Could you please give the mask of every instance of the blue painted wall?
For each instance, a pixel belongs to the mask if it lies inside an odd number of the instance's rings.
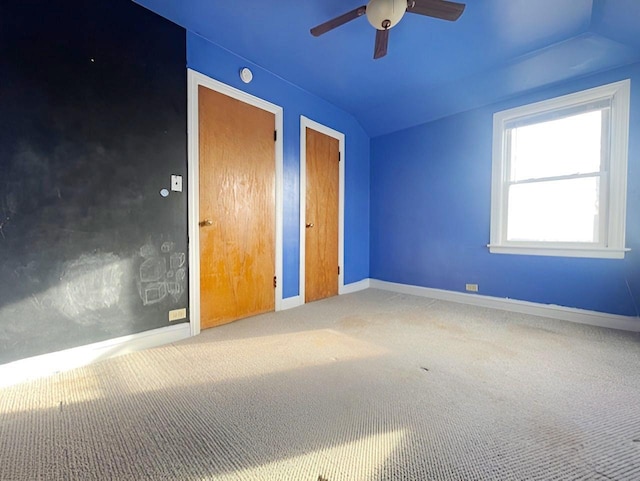
[[[640,63],[569,82],[495,104],[373,139],[371,143],[371,245],[370,269],[372,278],[395,282],[454,291],[465,291],[465,283],[478,283],[480,294],[634,316],[638,316],[640,297]],[[489,242],[492,146],[492,115],[498,111],[624,79],[632,78],[626,246],[632,249],[623,260],[592,259],[490,254],[486,246]]]
[[[369,178],[370,141],[368,136],[357,121],[350,115],[327,102],[307,92],[260,67],[214,44],[195,34],[187,32],[187,60],[189,68],[267,101],[283,107],[284,117],[284,198],[283,295],[285,299],[299,294],[299,260],[300,246],[299,239],[300,159],[300,116],[302,115],[345,134],[345,176],[344,283],[348,284],[369,277]],[[242,84],[238,74],[241,67],[250,67],[255,75],[251,84]]]

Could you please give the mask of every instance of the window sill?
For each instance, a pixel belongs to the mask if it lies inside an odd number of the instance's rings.
[[[625,255],[631,249],[625,248],[620,249],[608,248],[582,247],[561,247],[539,246],[500,245],[499,245],[488,244],[490,253],[505,254],[546,256],[569,257],[595,258],[614,259],[623,259]]]

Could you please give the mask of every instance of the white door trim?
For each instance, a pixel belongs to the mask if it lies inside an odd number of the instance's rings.
[[[301,115],[300,120],[300,238],[300,258],[299,287],[300,303],[305,304],[305,287],[306,237],[305,233],[306,215],[306,129],[307,127],[331,137],[336,138],[339,142],[340,159],[339,166],[339,192],[338,247],[338,259],[340,267],[340,272],[338,278],[338,291],[341,295],[344,290],[344,200],[345,183],[344,181],[345,167],[345,135],[342,133]]]
[[[187,69],[188,87],[188,179],[189,185],[188,194],[189,270],[189,299],[191,334],[196,335],[200,333],[200,274],[199,217],[199,127],[198,104],[198,86],[201,85],[269,112],[275,114],[275,128],[277,132],[277,138],[275,142],[275,198],[276,202],[275,221],[275,274],[278,280],[275,290],[275,311],[282,310],[282,291],[283,277],[282,273],[283,243],[283,108],[220,82],[191,69]]]

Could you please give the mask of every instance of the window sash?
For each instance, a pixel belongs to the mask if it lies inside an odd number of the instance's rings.
[[[607,234],[608,216],[608,173],[609,163],[611,119],[610,111],[611,99],[604,99],[596,102],[592,102],[544,113],[521,117],[517,122],[505,122],[504,133],[506,145],[505,153],[506,157],[506,175],[503,184],[504,215],[502,220],[503,226],[502,230],[503,234],[502,242],[506,244],[551,245],[596,246],[606,248],[608,244]],[[509,216],[510,208],[509,203],[511,187],[515,185],[529,184],[578,179],[596,177],[600,178],[598,202],[598,226],[597,241],[592,242],[578,241],[558,241],[554,242],[542,240],[538,241],[534,240],[525,241],[510,239],[508,234],[509,230]],[[575,174],[539,177],[517,180],[512,180],[513,155],[512,148],[512,133],[515,128],[566,118],[599,110],[602,114],[601,127],[601,134],[600,171]]]
[[[561,246],[565,245],[577,247],[584,246],[591,246],[605,248],[608,246],[608,234],[607,230],[608,220],[608,175],[605,171],[595,173],[553,177],[514,182],[505,182],[503,197],[505,201],[503,224],[503,231],[504,235],[503,239],[505,244],[522,245],[548,245]],[[584,179],[587,178],[594,178],[599,179],[598,186],[598,211],[597,215],[598,221],[596,239],[595,241],[564,241],[532,240],[518,240],[509,237],[509,220],[511,209],[509,203],[511,187],[521,185],[525,185],[540,184],[550,182],[557,182],[570,181],[576,179]],[[578,215],[582,212],[575,212]],[[585,205],[585,210],[589,207]]]
[[[509,125],[509,122],[505,123],[504,130],[506,169],[505,182],[513,183],[526,182],[548,179],[560,178],[564,177],[569,178],[573,175],[590,175],[597,172],[601,173],[609,171],[610,167],[611,135],[611,125],[612,119],[610,106],[611,100],[607,99],[605,108],[597,105],[604,102],[595,103],[595,109],[591,104],[587,104],[588,108],[584,108],[576,109],[572,107],[555,111],[557,116],[549,118],[548,113],[526,116],[521,118],[522,124],[514,126]],[[602,115],[601,122],[601,135],[600,170],[591,172],[583,172],[579,174],[569,174],[557,176],[550,176],[536,177],[519,180],[513,180],[513,132],[517,127],[521,127],[533,125],[563,118],[567,118],[596,111],[600,111]],[[534,121],[528,121],[532,119],[538,119]]]

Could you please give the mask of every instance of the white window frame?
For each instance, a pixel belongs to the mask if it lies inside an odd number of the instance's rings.
[[[495,113],[493,117],[493,143],[490,240],[489,246],[490,253],[576,257],[607,258],[621,259],[629,249],[625,248],[625,234],[628,144],[630,88],[630,79],[543,101]],[[544,120],[545,115],[552,117],[559,111],[603,101],[610,101],[610,141],[608,181],[604,187],[608,193],[608,204],[604,210],[607,218],[604,230],[604,238],[600,244],[586,243],[508,241],[507,236],[509,169],[509,162],[507,129],[516,123],[534,117]]]

